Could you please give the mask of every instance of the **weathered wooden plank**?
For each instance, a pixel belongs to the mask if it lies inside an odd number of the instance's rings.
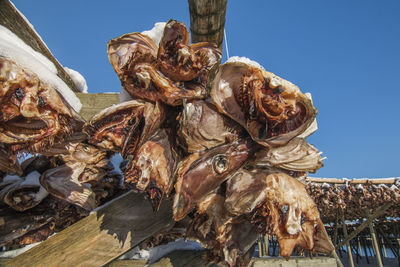
[[[292,257],[288,260],[280,257],[272,257],[268,258],[260,258],[252,259],[250,266],[255,267],[280,267],[284,266],[297,267],[337,267],[336,262],[334,258],[324,257],[316,257],[312,258],[302,257]]]
[[[145,260],[115,260],[106,267],[142,267],[146,266],[155,267],[176,267],[180,266],[201,267],[205,266],[216,267],[216,264],[207,265],[205,259],[205,251],[191,250],[181,250],[177,251],[174,251],[166,255],[155,263],[147,265]],[[305,257],[292,257],[288,260],[280,257],[268,257],[264,258],[253,258],[248,266],[269,267],[274,266],[279,267],[283,266],[306,267],[336,267],[335,259],[328,257],[315,257],[311,258]]]
[[[81,107],[80,115],[86,120],[88,120],[100,111],[114,104],[117,104],[119,100],[119,93],[76,93],[82,104],[82,109]]]
[[[182,266],[201,267],[206,266],[204,251],[174,251],[164,257],[155,263],[148,265],[146,264],[146,260],[116,260],[106,266],[108,267],[142,267],[146,266],[157,267],[171,267]],[[336,263],[334,258],[324,257],[305,258],[297,257],[292,257],[288,260],[278,257],[270,257],[266,258],[253,258],[248,266],[269,267],[274,266],[278,267],[282,266],[307,267],[336,267]],[[6,266],[4,264],[10,260],[4,259],[0,261],[0,266]],[[210,267],[216,266],[215,264],[211,264]]]
[[[6,266],[6,264],[11,260],[9,259],[3,258],[5,259],[0,259],[0,267],[2,267]]]
[[[253,258],[248,266],[269,267],[279,267],[283,266],[304,267],[336,267],[335,259],[327,257],[316,257],[312,258],[304,257],[292,257],[288,260],[281,257],[269,257],[265,258]],[[173,251],[158,261],[147,266],[154,267],[176,267],[181,266],[200,267],[207,266],[211,267],[218,266],[215,264],[207,265],[205,259],[205,251],[183,250],[179,251]],[[144,261],[134,260],[117,260],[106,267],[126,267],[130,266],[139,267],[145,266]]]
[[[327,257],[316,257],[312,258],[304,257],[292,257],[288,260],[281,257],[269,257],[265,258],[253,258],[248,266],[269,267],[273,266],[279,267],[283,266],[304,267],[336,267],[336,263],[335,259]],[[157,262],[150,265],[152,267],[172,267],[181,266],[202,267],[207,265],[205,260],[206,256],[204,251],[186,251],[175,251],[170,253],[161,259]],[[218,266],[215,264],[211,264],[210,267]]]
[[[147,260],[116,260],[112,262],[109,264],[105,266],[107,267],[142,267],[146,266]]]
[[[103,266],[149,237],[161,231],[166,230],[173,226],[174,222],[172,218],[171,202],[164,200],[158,212],[153,212],[149,201],[145,199],[143,195],[131,192],[130,192],[111,202],[80,221],[48,239],[35,247],[7,262],[7,266],[86,266]]]
[[[15,8],[13,4],[8,0],[0,0],[0,25],[1,25],[7,28],[15,34],[34,50],[41,53],[45,56],[54,64],[57,69],[58,75],[74,92],[79,92],[79,90],[74,83],[70,77],[65,71],[61,65],[54,57],[50,51],[45,44],[37,34],[30,26],[21,15]]]
[[[378,245],[377,239],[375,231],[372,220],[369,224],[370,233],[372,238],[372,244],[373,246],[375,251],[375,255],[377,259],[378,265],[379,267],[383,267],[383,264],[381,256],[381,251],[379,246]]]
[[[192,41],[193,43],[206,41],[215,43],[219,48],[222,48],[223,38],[224,34],[225,18],[226,14],[227,0],[188,0],[189,5],[190,17],[190,26]]]

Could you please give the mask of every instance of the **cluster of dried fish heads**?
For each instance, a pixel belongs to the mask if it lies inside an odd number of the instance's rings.
[[[288,258],[296,248],[314,253],[329,253],[334,249],[322,224],[316,205],[307,193],[303,184],[294,178],[319,169],[323,165],[319,151],[304,139],[315,130],[316,111],[309,96],[301,92],[298,87],[249,61],[233,59],[220,66],[221,52],[214,44],[204,43],[189,44],[190,35],[184,24],[171,19],[165,25],[160,37],[148,33],[130,33],[114,39],[107,44],[109,60],[121,81],[122,86],[132,99],[102,110],[86,123],[51,85],[44,82],[31,70],[25,69],[8,58],[0,57],[0,164],[3,178],[0,184],[0,197],[4,208],[26,213],[26,220],[34,218],[34,214],[53,203],[54,214],[30,222],[30,231],[16,231],[0,239],[3,244],[23,244],[48,237],[60,224],[56,217],[72,221],[96,207],[119,192],[123,183],[148,196],[155,212],[164,198],[173,198],[173,216],[176,221],[185,227],[184,237],[198,241],[208,250],[208,261],[230,266],[247,265],[254,251],[254,244],[259,234],[269,233],[278,236],[281,255]],[[109,165],[110,157],[119,152],[125,160],[121,166],[125,178],[122,183]],[[23,152],[41,154],[18,165],[16,155]],[[6,222],[1,231],[5,232],[14,224]],[[180,236],[181,232],[165,233],[166,237]],[[71,206],[78,210],[70,213]],[[151,243],[164,238],[156,237]],[[12,215],[8,220],[14,222]]]
[[[34,70],[26,67],[23,63],[14,61],[13,57],[7,54],[0,54],[0,200],[0,217],[4,223],[0,227],[0,245],[13,246],[25,245],[45,239],[56,231],[59,231],[86,215],[91,210],[116,195],[121,188],[121,175],[111,172],[114,168],[109,162],[112,152],[103,151],[87,142],[87,135],[81,132],[84,121],[65,99],[52,82],[43,80]],[[27,158],[20,165],[18,155]],[[27,58],[27,61],[35,59]]]
[[[76,141],[57,144],[48,150],[45,155],[32,156],[18,165],[21,170],[20,174],[9,174],[4,176],[0,185],[0,217],[5,222],[0,227],[0,244],[9,247],[24,245],[44,240],[55,232],[59,231],[80,219],[88,215],[90,211],[123,192],[121,175],[113,171],[113,167],[109,162],[111,154],[100,150],[92,145]]]
[[[146,192],[156,211],[163,198],[173,198],[173,215],[175,220],[187,222],[186,238],[198,240],[208,251],[208,259],[221,265],[247,265],[253,252],[252,247],[260,233],[269,233],[277,236],[280,244],[282,257],[290,257],[294,248],[330,254],[333,248],[321,221],[316,205],[307,193],[303,184],[292,177],[318,170],[322,165],[322,159],[317,149],[306,142],[305,138],[316,130],[315,119],[317,112],[309,96],[302,93],[298,87],[250,62],[241,60],[231,60],[219,67],[221,52],[213,44],[205,43],[189,44],[189,33],[182,23],[170,19],[166,24],[160,40],[142,33],[130,33],[111,40],[108,45],[109,59],[120,79],[123,87],[133,99],[113,106],[102,111],[85,124],[84,131],[89,135],[89,142],[103,149],[121,153],[125,160],[123,168],[125,182],[132,184],[137,191]]]

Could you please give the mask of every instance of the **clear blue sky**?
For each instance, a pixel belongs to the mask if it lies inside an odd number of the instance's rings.
[[[312,93],[315,106],[319,109],[318,120],[319,130],[307,140],[320,149],[328,159],[315,176],[326,177],[387,177],[400,176],[400,104],[400,0],[372,1],[368,0],[348,1],[341,0],[331,1],[281,1],[231,1],[227,5],[226,26],[230,56],[245,56],[257,61],[270,71],[298,85],[302,91]],[[184,22],[189,28],[189,14],[187,1],[37,1],[13,0],[14,4],[20,9],[35,27],[57,59],[65,66],[75,69],[85,76],[91,93],[100,92],[119,92],[120,83],[107,59],[106,45],[109,40],[125,33],[151,29],[154,23],[172,18]]]

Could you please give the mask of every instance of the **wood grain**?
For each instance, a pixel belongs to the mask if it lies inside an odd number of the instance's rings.
[[[114,259],[140,243],[145,239],[164,230],[168,230],[173,226],[174,222],[172,218],[171,201],[163,201],[159,211],[156,213],[153,212],[149,201],[144,198],[142,194],[129,192],[105,206],[104,206],[87,217],[57,234],[51,237],[37,246],[7,262],[5,266],[32,266],[102,266],[110,262]]]
[[[227,0],[188,0],[189,5],[190,19],[190,28],[192,40],[192,43],[202,42],[206,41],[215,43],[222,50],[226,12]]]
[[[119,100],[119,94],[117,93],[76,93],[82,104],[82,109],[81,107],[80,115],[86,120],[88,120],[100,111],[114,104],[117,104]]]

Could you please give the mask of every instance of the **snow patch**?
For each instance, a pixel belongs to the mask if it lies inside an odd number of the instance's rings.
[[[162,245],[154,247],[150,252],[150,256],[148,261],[149,265],[159,260],[168,254],[174,251],[181,250],[201,250],[203,249],[201,245],[197,242],[193,241],[186,241],[182,238],[175,240],[175,242],[171,242],[165,245]]]
[[[4,26],[0,25],[0,57],[3,57],[13,61],[20,66],[20,67],[36,74],[42,82],[47,83],[54,87],[64,98],[75,111],[79,113],[82,105],[79,99],[75,94],[57,75],[57,70],[54,64],[46,57],[42,54],[34,50],[26,44],[16,35]]]
[[[34,244],[27,245],[21,248],[13,250],[0,252],[0,258],[12,258],[16,257],[21,254],[36,246],[40,244],[42,242],[38,242],[36,243],[32,243]]]
[[[259,68],[263,70],[265,70],[263,66],[261,66],[258,62],[248,59],[250,58],[244,57],[232,56],[234,57],[230,57],[226,62],[226,63],[231,62],[240,62],[248,64],[255,67]]]
[[[198,242],[192,241],[186,241],[181,238],[173,242],[163,245],[157,246],[148,250],[140,250],[137,246],[123,255],[118,259],[135,259],[148,260],[147,264],[151,264],[159,260],[168,254],[174,251],[183,250],[203,250],[202,246]]]
[[[321,187],[327,189],[331,187],[331,185],[327,183],[324,182]]]
[[[141,32],[141,34],[145,35],[151,38],[157,46],[158,47],[163,34],[166,23],[164,22],[158,22],[156,23],[155,23],[153,28],[150,30]]]
[[[361,190],[362,191],[363,190],[363,186],[361,184],[357,184],[356,188],[357,190]]]
[[[88,93],[88,87],[85,79],[78,71],[71,69],[67,67],[64,67],[64,69],[68,74],[70,76],[74,83],[80,91],[84,93]]]

